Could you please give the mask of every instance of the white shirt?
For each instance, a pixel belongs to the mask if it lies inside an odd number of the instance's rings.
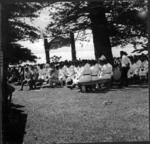
[[[59,69],[59,79],[65,79],[65,76],[62,69]]]
[[[98,74],[100,71],[99,65],[97,64],[95,64],[95,65],[91,67],[91,74],[94,76],[98,75]]]
[[[144,68],[145,68],[147,71],[149,67],[148,62],[146,59],[143,63]]]
[[[138,68],[140,68],[142,64],[141,60],[138,60],[136,63]]]
[[[137,70],[137,65],[136,64],[132,64],[131,63],[130,68],[128,72],[128,78],[130,78],[134,76],[135,72],[136,68]]]
[[[100,80],[102,78],[106,79],[110,79],[111,78],[113,74],[112,65],[108,63],[108,64],[103,65],[99,76]]]
[[[91,72],[90,65],[88,63],[84,65],[86,66],[83,67],[83,69],[79,78],[79,82],[86,82],[91,81]]]
[[[130,65],[130,61],[129,58],[125,55],[123,55],[121,61],[121,66],[124,67],[126,67],[129,63]]]
[[[83,75],[91,75],[91,71],[90,66],[87,62],[87,65],[86,63],[83,69],[82,74]]]

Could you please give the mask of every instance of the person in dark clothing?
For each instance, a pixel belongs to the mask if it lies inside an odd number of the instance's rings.
[[[24,79],[21,84],[21,89],[19,90],[23,90],[23,86],[27,83],[29,85],[29,89],[33,89],[31,87],[31,82],[32,76],[31,72],[27,66],[25,69],[24,75]]]
[[[38,69],[35,67],[33,67],[31,71],[31,76],[30,85],[31,89],[36,89],[36,83],[38,82],[39,72],[38,74]]]

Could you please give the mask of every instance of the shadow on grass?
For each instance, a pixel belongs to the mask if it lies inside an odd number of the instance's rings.
[[[149,141],[144,141],[138,142],[140,141],[135,141],[133,142],[99,142],[89,143],[91,142],[87,143],[89,142],[85,143],[62,143],[65,144],[142,144],[140,143],[145,144],[149,144]]]
[[[24,111],[19,109],[19,108],[23,108],[25,106],[20,105],[16,105],[12,104],[9,110],[10,111],[6,111],[9,113],[3,115],[3,143],[6,144],[22,144],[23,142],[23,140],[25,132],[25,128],[27,119],[27,114],[24,113]]]
[[[112,91],[115,90],[120,89],[121,90],[125,90],[137,88],[148,88],[148,84],[144,83],[140,84],[130,84],[126,87],[122,87],[121,89],[118,85],[113,85],[111,89]]]
[[[120,90],[123,91],[133,90],[135,88],[148,88],[148,84],[146,83],[143,83],[139,84],[130,84],[126,87],[120,87],[119,84],[114,84],[110,87],[112,88],[107,88],[99,89],[92,91],[87,91],[83,93],[92,93],[90,94],[95,93],[107,93],[107,92]],[[82,93],[80,90],[78,91]]]

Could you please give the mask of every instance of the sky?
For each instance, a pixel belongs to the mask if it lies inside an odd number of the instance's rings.
[[[77,41],[75,44],[76,44],[76,54],[78,59],[95,59],[94,54],[94,48],[92,40],[92,38],[90,42],[82,42],[83,45],[81,46],[80,42]],[[40,57],[41,58],[37,60],[37,63],[44,63],[46,62],[44,46],[43,40],[39,40],[39,41],[32,43],[29,41],[23,41],[19,43],[29,48],[32,52],[34,54],[38,57]],[[63,47],[55,50],[51,50],[50,53],[50,57],[54,56],[54,55],[63,57],[61,59],[62,61],[67,60],[71,60],[71,47]],[[123,48],[120,46],[117,47],[113,47],[112,50],[113,56],[118,57],[120,56],[120,51],[122,50],[126,51],[129,55],[133,55],[132,51],[134,50],[133,46],[130,44]]]
[[[87,30],[87,34],[88,32],[89,34],[87,38],[89,41],[90,42],[86,42],[76,41],[75,43],[76,47],[76,51],[77,59],[94,59],[94,50],[92,34],[90,30]],[[19,43],[25,47],[31,50],[31,52],[37,56],[38,57],[40,57],[40,59],[37,59],[37,63],[45,63],[46,61],[44,47],[43,39],[39,39],[41,40],[38,40],[33,43],[32,43],[29,41],[21,41],[17,43]],[[50,8],[46,8],[41,11],[40,16],[33,21],[32,22],[28,19],[25,20],[27,23],[35,26],[42,30],[44,30],[47,25],[50,21],[50,19],[48,9]],[[63,47],[55,50],[51,50],[50,53],[50,57],[54,56],[55,55],[63,57],[60,59],[63,60],[71,60],[71,47]],[[128,45],[122,49],[120,46],[116,47],[113,47],[112,50],[113,56],[118,57],[120,56],[120,51],[123,50],[127,52],[130,56],[132,53],[130,53],[134,50],[133,46],[130,44]],[[75,36],[76,38],[76,33]]]

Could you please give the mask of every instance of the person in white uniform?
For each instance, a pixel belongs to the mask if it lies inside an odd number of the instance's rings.
[[[113,75],[113,69],[111,64],[109,63],[108,62],[105,56],[102,56],[100,59],[101,66],[100,69],[101,69],[99,75],[99,79],[111,79]]]
[[[105,85],[108,89],[109,88],[111,87],[111,83],[113,74],[113,68],[111,64],[109,63],[104,55],[102,55],[99,60],[100,65],[99,66],[100,71],[99,72],[99,76],[98,76],[100,80],[104,80],[107,79],[108,80],[109,78],[109,83],[106,83]],[[103,87],[104,85],[104,84],[100,84],[100,85],[97,86],[99,87]]]
[[[139,77],[141,82],[144,81],[148,80],[147,79],[148,71],[148,62],[145,58],[144,55],[141,59],[141,65],[139,71]]]
[[[79,78],[79,82],[87,82],[91,81],[91,72],[90,65],[87,63],[86,63],[83,69]]]
[[[76,71],[75,73],[75,68],[72,64],[68,69],[68,76],[66,80],[66,84],[68,85],[72,85],[73,81],[73,80],[75,77]]]
[[[100,68],[98,63],[95,64],[95,65],[91,67],[91,74],[92,78],[91,76],[93,82],[94,81],[95,81],[99,79],[98,76],[98,75],[100,72]]]

